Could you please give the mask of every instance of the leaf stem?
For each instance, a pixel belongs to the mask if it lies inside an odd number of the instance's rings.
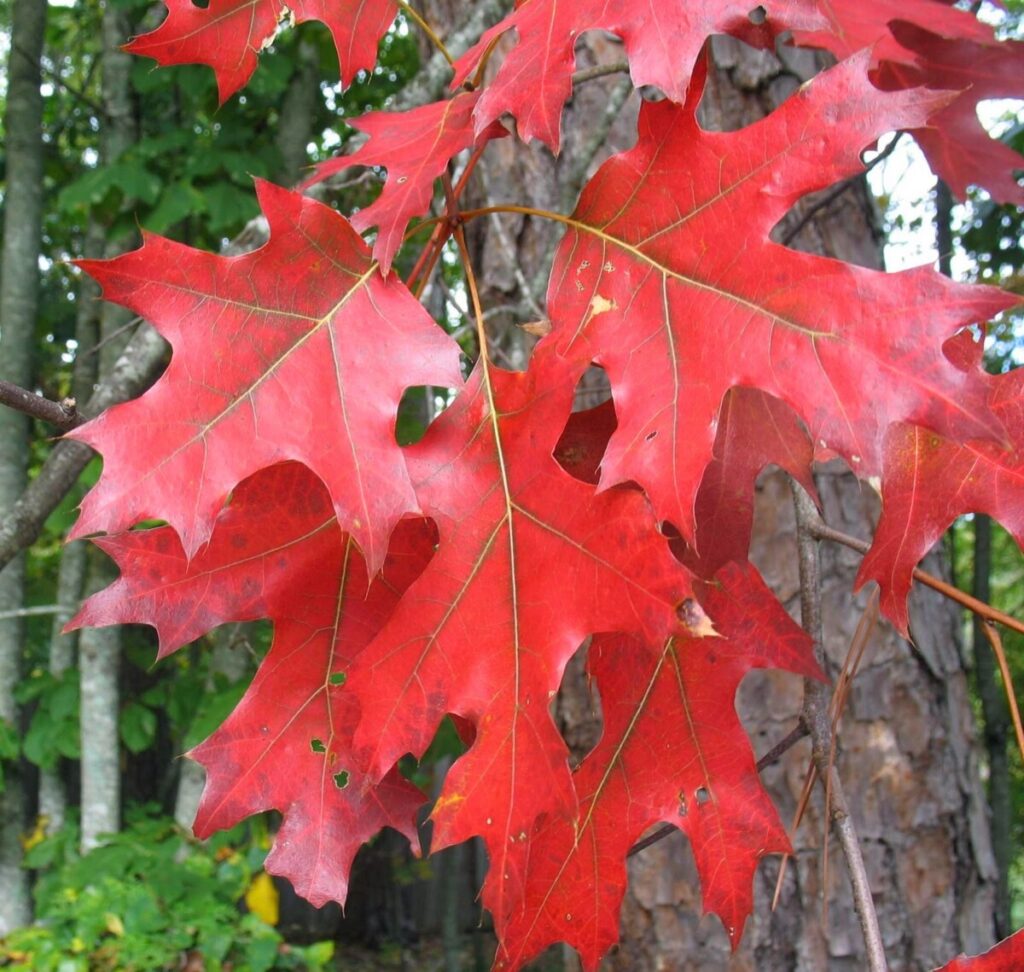
[[[1024,635],[1024,623],[1013,617],[975,598],[920,568],[915,568],[913,572],[914,579],[935,590],[990,622],[997,622]],[[815,519],[808,524],[808,529],[816,538],[834,541],[866,555],[870,547],[870,543],[843,533],[827,525],[815,511]]]
[[[1000,636],[992,622],[984,621],[982,625],[982,629],[994,652],[1001,673],[1005,691],[1014,726],[1019,751],[1024,756],[1024,727],[1022,723],[1012,679]]]
[[[454,66],[454,59],[441,39],[422,16],[405,0],[395,0],[404,14],[414,21],[423,31],[446,60],[450,66]]]

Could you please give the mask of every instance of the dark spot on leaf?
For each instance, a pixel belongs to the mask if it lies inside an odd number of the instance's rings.
[[[658,436],[658,431],[654,430],[649,433],[645,436],[645,441],[649,442],[654,440]]]

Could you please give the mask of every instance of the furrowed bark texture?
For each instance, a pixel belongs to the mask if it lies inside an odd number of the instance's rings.
[[[42,165],[40,67],[47,5],[36,0],[15,0],[12,7],[5,128],[6,180],[3,245],[0,276],[0,378],[27,388],[33,381],[32,353],[38,305],[38,259],[40,251],[42,204]],[[5,766],[5,787],[0,797],[0,935],[31,920],[31,906],[26,872],[21,869],[20,831],[26,824],[26,793],[16,765]],[[28,455],[29,422],[25,416],[8,409],[0,409],[0,511],[8,511],[25,488]],[[14,617],[0,622],[0,720],[17,725],[19,714],[13,695],[20,673],[23,638],[23,620]],[[20,557],[0,569],[0,613],[22,607],[24,595],[24,561]]]
[[[915,593],[913,612],[914,648],[880,623],[840,725],[838,766],[861,842],[892,972],[934,969],[962,950],[977,952],[991,945],[994,867],[982,792],[978,782],[975,731],[957,641],[958,611],[933,595]],[[842,853],[834,840],[830,847],[827,926],[822,919],[822,800],[818,792],[794,842],[797,858],[790,862],[778,911],[769,910],[780,861],[769,858],[758,872],[756,913],[736,954],[716,918],[701,916],[700,887],[684,838],[672,837],[643,851],[630,861],[631,885],[622,916],[622,943],[603,965],[608,972],[642,969],[772,972],[858,972],[867,967]],[[616,106],[617,77],[610,77],[578,87],[565,119],[566,144],[556,160],[543,147],[497,143],[481,166],[482,193],[492,202],[512,200],[566,211],[580,182],[608,154],[635,142],[636,94]],[[470,225],[476,257],[481,261],[488,328],[501,366],[523,367],[526,355],[516,324],[542,317],[545,274],[559,231],[533,219],[502,217]],[[702,112],[709,128],[735,129],[763,117],[823,65],[811,53],[786,54],[785,61],[727,42],[715,44],[716,66]],[[857,183],[799,230],[790,245],[869,266],[880,266],[880,233],[866,189]],[[768,476],[759,492],[754,555],[773,587],[797,617],[799,588],[792,503],[785,477]],[[799,678],[776,673],[754,673],[741,687],[738,703],[759,757],[795,726],[804,694]],[[826,654],[832,676],[838,672],[868,597],[850,595],[860,557],[829,545],[822,549]],[[829,468],[821,479],[826,518],[845,531],[867,538],[878,515],[877,502],[849,476]],[[599,706],[588,697],[581,654],[570,665],[559,701],[559,716],[567,741],[580,758],[600,735]],[[808,769],[809,745],[805,740],[762,775],[785,822],[790,823]],[[622,59],[621,47],[608,36],[589,35],[578,66]],[[794,225],[814,200],[804,202],[785,225]],[[598,391],[582,390],[579,404],[593,404]],[[592,132],[599,125],[605,137],[596,147]],[[579,968],[574,956],[565,957],[566,969]]]

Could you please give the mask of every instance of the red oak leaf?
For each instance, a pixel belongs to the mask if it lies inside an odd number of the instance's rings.
[[[893,26],[897,21],[921,26],[943,37],[967,39],[978,44],[996,44],[993,29],[970,12],[958,9],[945,0],[902,0],[897,5],[890,0],[859,0],[855,3],[820,2],[819,9],[827,23],[823,29],[797,29],[793,31],[793,42],[801,46],[824,48],[841,60],[870,47],[876,62],[884,60],[913,62],[913,54],[906,50],[893,35]]]
[[[476,114],[478,132],[508,111],[515,117],[522,139],[538,138],[557,152],[559,147],[562,108],[571,94],[576,42],[587,30],[607,30],[621,37],[629,57],[631,78],[636,86],[655,85],[673,101],[684,101],[692,70],[706,39],[715,33],[730,33],[750,40],[767,39],[787,29],[800,28],[808,31],[823,28],[826,23],[812,0],[766,0],[767,21],[764,29],[754,33],[751,21],[751,3],[732,0],[694,3],[689,0],[661,0],[657,3],[638,3],[622,0],[530,0],[483,34],[479,42],[458,60],[453,87],[460,85],[475,69],[498,35],[514,28],[520,38],[482,94]]]
[[[1013,436],[1010,449],[989,441],[956,442],[918,426],[899,424],[891,430],[885,443],[885,468],[882,483],[882,513],[871,548],[860,566],[857,585],[876,579],[881,589],[881,609],[905,635],[908,624],[907,602],[914,568],[957,516],[970,512],[985,512],[997,520],[1024,546],[1024,368],[991,378],[991,408]]]
[[[268,244],[251,253],[230,258],[195,250],[159,237],[146,236],[143,248],[110,261],[81,261],[81,265],[101,282],[105,298],[125,305],[152,322],[175,351],[164,377],[140,399],[117,406],[71,434],[104,454],[104,475],[86,498],[72,537],[98,531],[119,532],[144,518],[161,518],[177,530],[190,557],[206,542],[225,497],[246,476],[273,463],[293,459],[303,462],[327,485],[340,523],[355,536],[374,573],[382,562],[390,532],[402,515],[419,509],[394,432],[398,403],[405,387],[422,384],[459,385],[458,346],[441,331],[398,279],[383,280],[364,243],[343,217],[321,204],[261,181],[256,187],[271,230]]]
[[[121,568],[121,578],[88,601],[69,627],[137,622],[157,627],[161,657],[223,622],[263,618],[274,620],[274,643],[243,699],[226,722],[190,754],[209,771],[194,829],[201,838],[272,807],[285,816],[266,868],[290,879],[298,892],[318,906],[331,899],[344,903],[350,864],[359,846],[386,825],[398,829],[416,845],[416,814],[424,795],[391,769],[377,785],[364,780],[349,758],[350,739],[359,711],[343,683],[347,668],[389,616],[402,593],[432,555],[434,533],[421,519],[401,523],[381,575],[371,583],[355,544],[339,530],[327,492],[317,478],[299,464],[287,463],[264,470],[242,483],[219,517],[208,547],[189,561],[171,528],[132,532],[96,541]]]
[[[378,775],[404,753],[422,754],[445,712],[465,717],[477,727],[474,746],[451,768],[433,814],[435,845],[444,847],[478,834],[486,840],[492,864],[483,900],[499,915],[516,881],[506,864],[511,845],[525,839],[539,813],[548,808],[573,809],[574,801],[565,747],[548,710],[568,659],[589,634],[599,631],[629,631],[657,644],[682,627],[676,611],[685,606],[696,624],[706,620],[690,597],[689,574],[674,561],[642,495],[635,489],[600,493],[564,472],[551,455],[571,405],[574,386],[565,364],[541,344],[527,373],[508,373],[480,364],[465,390],[410,451],[408,460],[424,510],[438,523],[440,549],[423,575],[410,587],[389,623],[353,666],[348,682],[363,711],[355,742],[372,772]]]
[[[555,448],[554,455],[560,465],[576,478],[588,483],[598,484],[600,476],[600,462],[612,433],[618,425],[613,403],[610,399],[596,407],[572,413]]]
[[[495,922],[501,941],[495,968],[515,969],[554,942],[566,941],[579,951],[585,969],[596,969],[602,956],[618,940],[620,907],[626,884],[626,856],[632,844],[653,824],[667,822],[682,829],[691,841],[701,879],[705,910],[718,913],[735,945],[752,907],[752,879],[760,857],[790,848],[772,802],[758,780],[753,753],[732,703],[742,677],[754,667],[782,668],[811,677],[820,677],[808,637],[788,616],[750,565],[730,564],[705,590],[702,600],[723,638],[668,638],[661,650],[652,650],[632,637],[597,636],[590,647],[589,670],[601,693],[604,727],[601,741],[573,775],[580,805],[577,818],[553,815],[539,822],[528,843],[512,848],[524,883],[522,896],[505,920]]]
[[[1024,930],[1020,930],[997,944],[987,952],[973,957],[960,956],[935,972],[1016,972],[1024,967]]]
[[[745,561],[748,555],[754,514],[754,483],[758,474],[769,464],[775,464],[790,473],[813,497],[817,494],[811,470],[814,457],[812,445],[806,431],[790,408],[772,396],[753,388],[735,387],[726,392],[719,415],[712,461],[706,469],[697,494],[695,510],[696,522],[695,549],[690,551],[683,562],[702,577],[712,577],[729,561]]]
[[[376,225],[380,229],[372,250],[386,276],[401,244],[409,220],[428,212],[432,199],[434,181],[443,174],[450,160],[464,149],[507,134],[502,126],[495,124],[477,138],[473,124],[473,113],[479,96],[478,92],[463,92],[448,100],[436,102],[404,112],[369,112],[349,123],[370,137],[370,141],[351,155],[338,157],[321,164],[302,188],[315,184],[348,167],[378,165],[388,168],[387,180],[380,197],[352,217],[351,223],[361,232]]]
[[[880,474],[883,436],[893,422],[914,421],[956,438],[1002,436],[1001,426],[988,410],[984,376],[978,369],[963,373],[944,357],[941,344],[955,329],[1015,304],[1016,298],[994,289],[955,284],[928,267],[887,275],[771,243],[768,233],[800,197],[861,170],[860,150],[884,131],[921,125],[949,97],[926,91],[882,93],[867,82],[867,53],[842,63],[805,86],[766,119],[736,132],[705,132],[696,123],[697,83],[683,108],[666,101],[642,106],[638,146],[607,161],[585,189],[555,259],[548,296],[553,335],[561,352],[583,368],[594,360],[608,372],[619,422],[601,464],[601,486],[634,480],[648,492],[658,516],[673,523],[692,541],[696,490],[712,457],[719,410],[726,390],[744,384],[786,401],[808,428],[818,449],[835,451],[862,475]]]
[[[977,108],[980,101],[989,98],[1024,98],[1024,42],[1008,41],[987,45],[960,38],[948,40],[913,24],[893,24],[893,35],[904,48],[914,53],[913,66],[884,62],[879,73],[879,84],[885,88],[906,87],[923,84],[933,88],[961,89],[961,93],[948,105],[933,116],[928,127],[914,129],[913,134],[926,156],[933,170],[961,199],[966,198],[967,186],[973,184],[985,188],[996,202],[1024,205],[1024,189],[1014,177],[1014,171],[1024,169],[1024,158],[1003,142],[990,136],[978,119]]]
[[[359,71],[372,69],[376,63],[378,43],[396,17],[399,7],[394,0],[214,0],[207,6],[200,6],[192,0],[163,0],[168,9],[167,16],[158,28],[131,41],[125,49],[132,53],[152,58],[162,65],[187,64],[206,64],[215,70],[221,104],[245,84],[256,68],[259,55],[273,41],[280,27],[313,20],[323,22],[331,32],[337,50],[343,84],[349,85]]]

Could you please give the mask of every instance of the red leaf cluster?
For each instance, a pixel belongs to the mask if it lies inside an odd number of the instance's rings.
[[[708,907],[737,942],[751,907],[751,877],[761,855],[789,848],[732,705],[738,683],[750,668],[775,667],[818,678],[810,644],[747,563],[754,479],[765,464],[781,465],[813,492],[813,460],[838,455],[861,477],[882,480],[883,516],[860,578],[880,581],[885,611],[902,626],[912,567],[956,514],[987,510],[1024,541],[1024,419],[1020,375],[986,376],[966,329],[1016,302],[996,289],[954,283],[927,267],[890,275],[791,250],[770,240],[771,230],[801,197],[861,172],[861,153],[887,131],[909,128],[958,192],[972,181],[1019,200],[1010,150],[988,147],[978,172],[979,133],[970,115],[979,97],[1020,92],[1019,48],[941,0],[834,5],[812,0],[766,1],[761,19],[738,3],[533,0],[518,5],[457,63],[452,97],[399,114],[376,112],[353,123],[370,137],[359,151],[321,166],[311,182],[354,164],[387,168],[383,193],[351,221],[297,193],[258,184],[271,239],[255,253],[227,259],[150,236],[134,254],[83,264],[112,298],[150,320],[173,345],[172,364],[151,391],[73,433],[104,454],[104,476],[86,500],[74,536],[99,532],[122,577],[87,603],[75,624],[145,622],[157,628],[162,656],[225,621],[271,618],[275,642],[236,712],[192,754],[210,774],[196,826],[201,835],[273,806],[285,817],[268,865],[314,901],[343,900],[355,848],[385,824],[415,838],[414,814],[424,798],[396,769],[404,754],[423,755],[447,714],[466,730],[468,751],[453,764],[433,809],[435,847],[481,835],[492,863],[483,894],[501,938],[497,966],[514,969],[554,941],[568,941],[592,969],[616,939],[628,848],[653,823],[672,822],[691,838]],[[633,80],[667,96],[642,107],[636,146],[608,160],[586,186],[573,214],[544,214],[566,226],[547,292],[551,329],[522,374],[498,370],[484,351],[464,383],[455,343],[434,324],[393,270],[409,222],[430,213],[437,181],[464,150],[482,151],[510,114],[520,134],[558,149],[579,34],[597,28],[622,38]],[[344,81],[373,64],[373,49],[398,10],[393,0],[168,2],[165,23],[130,46],[165,63],[209,63],[225,98],[245,82],[282,20],[323,20],[335,35]],[[794,43],[828,48],[840,61],[761,122],[732,133],[703,131],[695,114],[704,83],[700,52],[713,32],[767,46],[791,34]],[[549,711],[568,659],[589,638],[589,672],[603,699],[604,737],[575,771]],[[455,399],[414,447],[399,448],[394,433],[400,397],[413,384],[456,388]],[[571,414],[576,381],[596,361],[609,375],[613,401],[587,413]],[[462,233],[457,190],[448,182],[434,242]],[[490,83],[477,84],[504,33],[515,35]],[[148,517],[167,522],[157,530],[129,529]],[[378,227],[372,252],[356,232]]]

